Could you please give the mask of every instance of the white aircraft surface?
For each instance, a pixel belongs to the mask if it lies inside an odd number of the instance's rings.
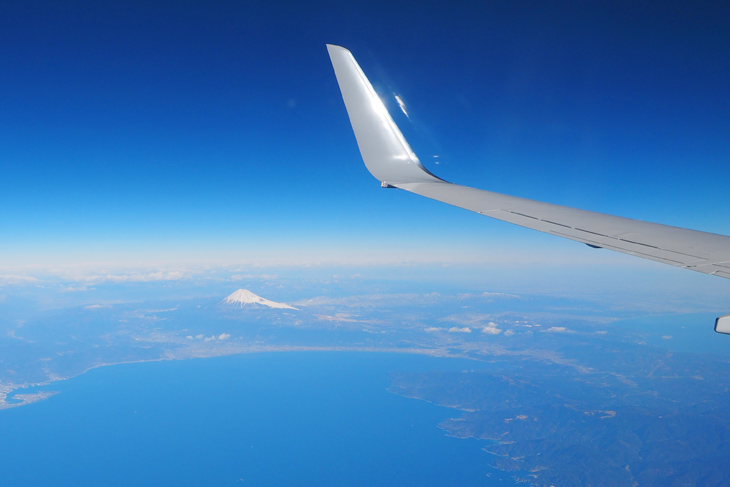
[[[723,278],[730,278],[730,237],[723,235],[641,221],[521,198],[450,183],[436,176],[425,168],[407,142],[350,51],[340,46],[327,44],[327,48],[364,163],[372,175],[379,180],[383,188],[397,188],[521,226],[584,243],[595,248],[604,248]],[[730,313],[716,319],[715,332],[730,334]]]

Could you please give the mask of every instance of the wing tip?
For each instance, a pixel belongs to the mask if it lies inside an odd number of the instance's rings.
[[[402,183],[429,182],[443,182],[443,180],[426,169],[416,155],[395,123],[381,99],[349,50],[336,44],[326,44],[354,133],[365,165],[369,172],[386,187]]]
[[[339,50],[344,51],[349,53],[350,51],[346,48],[340,45],[327,43],[326,46],[329,52],[330,51],[335,50]]]
[[[715,332],[723,334],[730,334],[730,314],[726,314],[717,318],[715,324]]]

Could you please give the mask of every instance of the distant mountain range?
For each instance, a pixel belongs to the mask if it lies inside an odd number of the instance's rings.
[[[265,307],[281,309],[298,309],[286,304],[272,301],[259,296],[246,289],[239,289],[226,297],[221,303],[225,305],[244,308],[245,307],[252,307],[254,308]]]

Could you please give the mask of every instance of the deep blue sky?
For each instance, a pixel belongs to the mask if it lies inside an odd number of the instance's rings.
[[[534,260],[580,261],[624,259],[399,192],[381,190],[362,164],[324,44],[333,43],[348,47],[391,107],[396,92],[406,101],[413,121],[396,118],[426,166],[447,180],[515,195],[631,217],[729,234],[727,187],[730,180],[730,11],[719,3],[530,1],[451,2],[140,2],[136,1],[2,2],[0,14],[0,268],[97,262],[197,261],[263,263]]]

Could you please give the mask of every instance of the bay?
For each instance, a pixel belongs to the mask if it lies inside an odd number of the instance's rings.
[[[463,486],[515,485],[510,475],[488,467],[490,455],[480,450],[484,442],[447,437],[437,425],[446,418],[459,416],[457,411],[388,393],[389,373],[401,371],[458,370],[489,366],[471,361],[402,354],[337,352],[285,352],[240,355],[205,359],[115,365],[94,369],[84,375],[41,388],[61,392],[45,401],[0,412],[0,456],[3,460],[2,485],[144,486],[173,485],[191,486],[206,485],[239,486],[305,485],[320,486],[349,485],[424,486],[458,485]]]

